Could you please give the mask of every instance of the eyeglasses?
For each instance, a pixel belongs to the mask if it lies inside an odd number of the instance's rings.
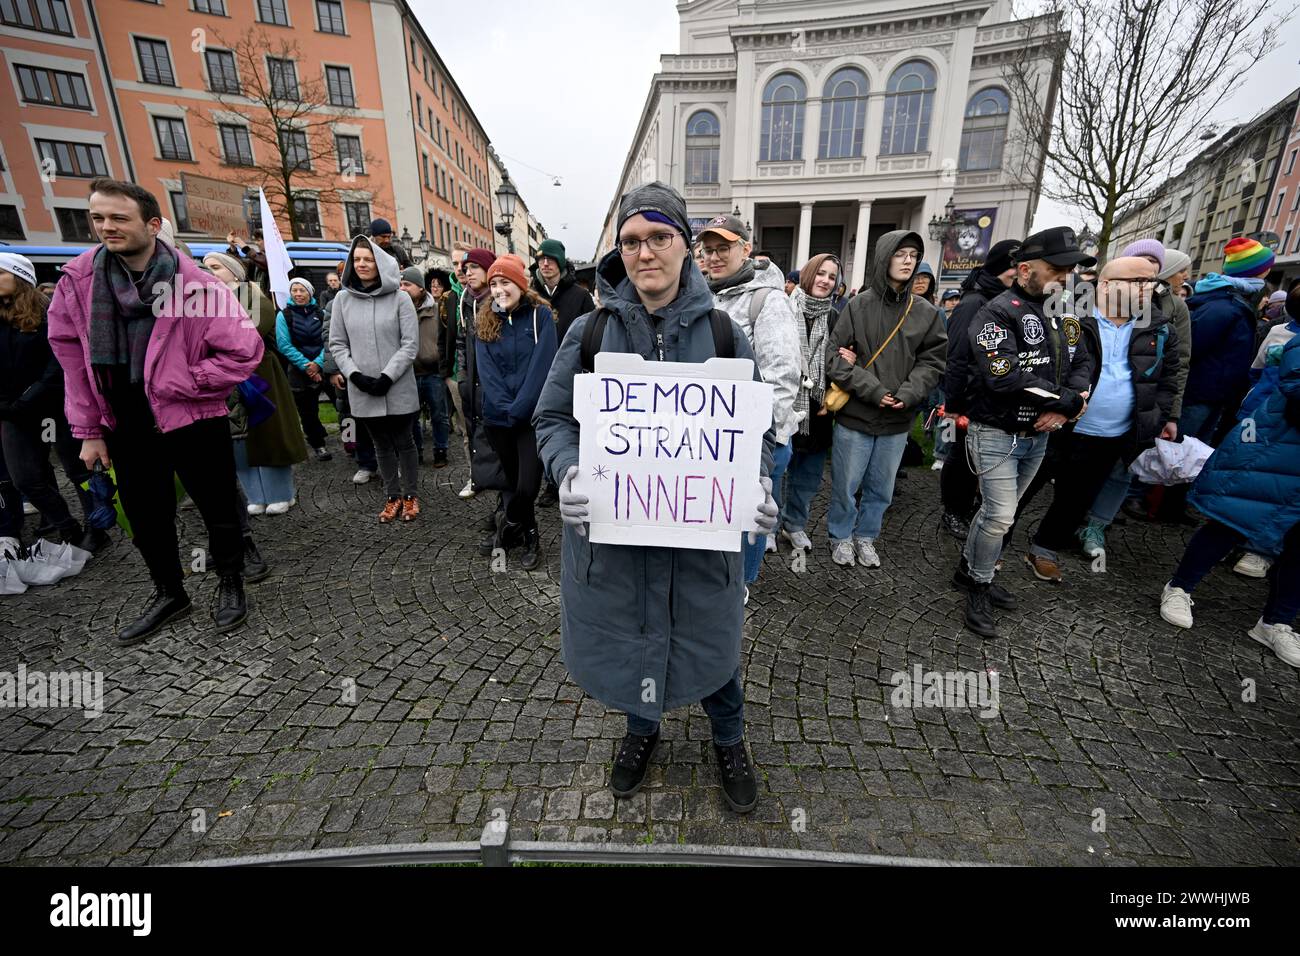
[[[702,257],[707,258],[725,258],[739,242],[730,242],[723,246],[714,246],[712,247],[700,246],[699,251]]]
[[[645,239],[627,238],[621,238],[618,242],[618,248],[621,255],[626,258],[638,255],[643,244],[648,245],[652,252],[661,252],[670,248],[675,238],[675,233],[658,233]]]
[[[1151,277],[1114,277],[1107,281],[1116,282],[1123,282],[1145,286],[1151,286],[1158,287],[1162,285],[1164,281]]]
[[[890,257],[895,261],[903,262],[912,261],[917,261],[920,257],[915,251],[909,249],[896,252]]]

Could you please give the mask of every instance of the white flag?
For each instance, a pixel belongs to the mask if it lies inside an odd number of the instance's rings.
[[[266,258],[271,291],[277,306],[283,308],[289,300],[289,270],[293,267],[288,251],[279,231],[277,223],[271,211],[263,189],[259,188],[259,193],[263,252]]]

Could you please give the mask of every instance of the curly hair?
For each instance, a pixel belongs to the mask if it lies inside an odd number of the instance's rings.
[[[7,301],[0,298],[0,321],[4,321],[22,332],[34,332],[44,323],[50,300],[43,292],[15,275],[17,290],[13,297]]]
[[[494,342],[500,339],[501,331],[501,316],[492,309],[493,300],[490,294],[485,297],[478,310],[475,321],[475,335],[484,342]],[[522,290],[521,301],[530,303],[534,308],[541,307],[549,307],[548,302],[531,288]]]

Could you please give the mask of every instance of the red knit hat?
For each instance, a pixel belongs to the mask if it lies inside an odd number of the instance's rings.
[[[489,284],[494,277],[499,276],[510,281],[519,287],[521,291],[527,290],[529,286],[525,264],[519,256],[512,254],[507,254],[497,257],[487,272],[487,280]]]

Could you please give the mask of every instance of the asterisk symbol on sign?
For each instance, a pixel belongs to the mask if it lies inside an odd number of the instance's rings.
[[[604,480],[608,478],[608,471],[606,466],[600,465],[601,466],[596,466],[593,472],[593,477],[598,480]]]

